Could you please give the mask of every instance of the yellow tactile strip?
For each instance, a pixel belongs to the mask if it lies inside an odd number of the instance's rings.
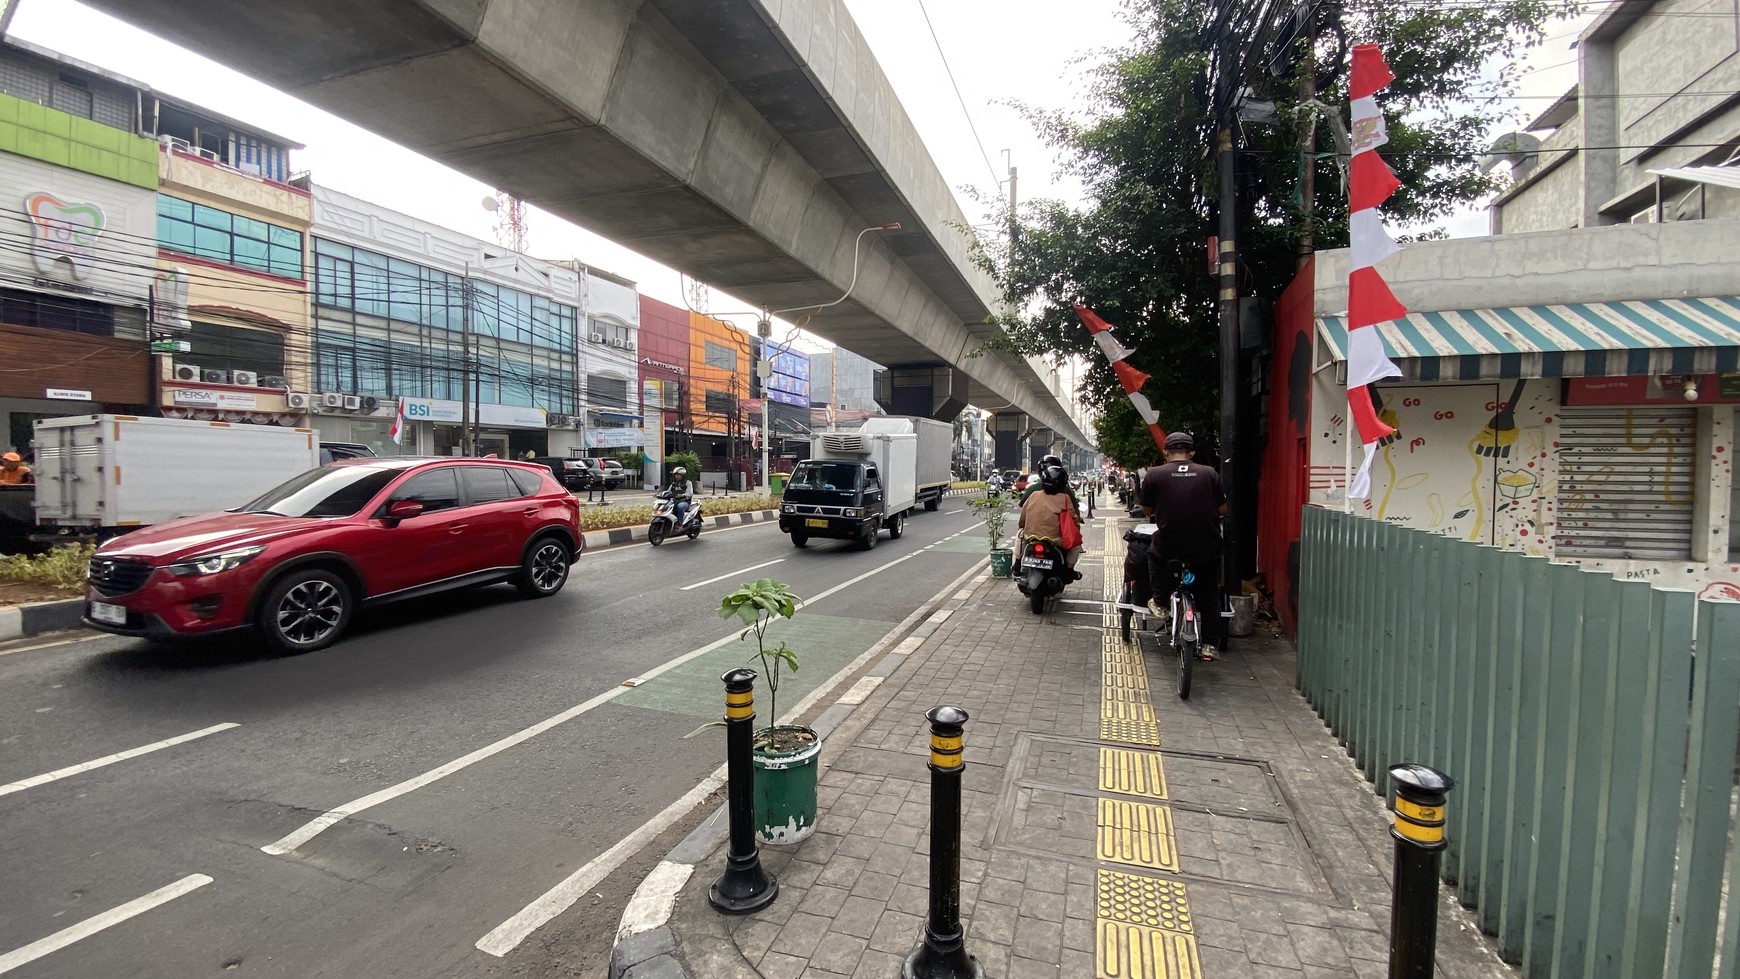
[[[1171,808],[1163,805],[1099,798],[1098,803],[1097,856],[1102,861],[1176,872],[1180,869]]]
[[[1100,868],[1096,875],[1096,979],[1203,979],[1185,883]],[[1122,586],[1122,541],[1117,521],[1105,522],[1106,614],[1102,618],[1105,634],[1102,650],[1101,740],[1158,748],[1160,732],[1139,644],[1122,640],[1118,612],[1112,607]],[[1176,873],[1180,870],[1172,810],[1165,804],[1104,797],[1098,798],[1096,853],[1100,861]],[[1099,791],[1159,800],[1168,798],[1164,769],[1160,752],[1101,746],[1099,762]]]
[[[1168,798],[1163,763],[1159,753],[1101,747],[1099,754],[1099,791],[1163,799]]]

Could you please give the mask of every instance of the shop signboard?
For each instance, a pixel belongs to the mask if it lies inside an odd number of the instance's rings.
[[[497,427],[546,428],[545,412],[538,408],[492,404],[483,404],[472,407],[473,424]],[[412,422],[432,422],[444,424],[458,424],[462,421],[461,402],[437,399],[405,398],[405,420]]]
[[[251,410],[258,407],[258,398],[255,394],[199,389],[175,389],[171,394],[172,403],[178,406],[220,409]]]
[[[97,242],[107,224],[107,217],[102,207],[94,203],[62,200],[47,192],[38,192],[25,196],[24,209],[31,221],[33,232],[32,258],[39,273],[45,276],[53,275],[58,263],[64,263],[67,272],[74,280],[82,280],[95,259]]]
[[[644,445],[644,429],[637,427],[611,428],[603,427],[590,427],[585,431],[584,442],[588,448],[632,448]]]

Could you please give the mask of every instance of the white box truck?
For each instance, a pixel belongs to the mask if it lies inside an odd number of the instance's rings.
[[[241,505],[294,476],[319,465],[318,435],[313,429],[112,415],[89,415],[38,420],[35,424],[34,511],[39,535],[61,537],[107,536],[182,516],[219,511]]]
[[[903,535],[905,520],[922,501],[926,509],[935,510],[950,482],[948,465],[952,426],[927,419],[894,417],[868,420],[857,432],[820,432],[810,458],[796,465],[782,496],[779,526],[796,547],[805,547],[811,538],[859,540],[867,548],[874,547],[883,529],[895,540]]]
[[[910,434],[916,437],[916,459],[914,465],[914,494],[916,501],[930,511],[936,511],[952,480],[951,466],[953,435],[953,427],[948,423],[922,417],[888,416],[867,419],[858,431],[863,434]]]

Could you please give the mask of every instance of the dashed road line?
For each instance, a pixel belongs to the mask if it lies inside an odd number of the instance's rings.
[[[722,580],[740,575],[746,572],[761,569],[775,564],[784,562],[786,558],[779,558],[723,574],[687,586],[683,586],[678,590],[689,591]]]
[[[203,729],[109,755],[39,775],[0,785],[0,796],[15,793],[147,754],[240,726],[234,722],[226,722]]]
[[[30,944],[0,956],[0,975],[9,972],[195,890],[213,882],[213,878],[203,874],[192,874],[162,888],[80,922]]]

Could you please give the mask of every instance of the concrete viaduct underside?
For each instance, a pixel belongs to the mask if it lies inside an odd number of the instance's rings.
[[[1050,372],[1036,361],[980,348],[996,331],[983,323],[996,299],[992,283],[971,261],[962,213],[840,0],[309,0],[265,5],[256,0],[88,0],[96,7],[213,58],[759,306],[798,310],[836,300],[854,279],[854,243],[860,230],[899,221],[902,230],[864,234],[852,297],[809,318],[808,330],[892,369],[894,410],[949,418],[966,403],[1019,414],[1066,440],[1089,445],[1050,387]]]

